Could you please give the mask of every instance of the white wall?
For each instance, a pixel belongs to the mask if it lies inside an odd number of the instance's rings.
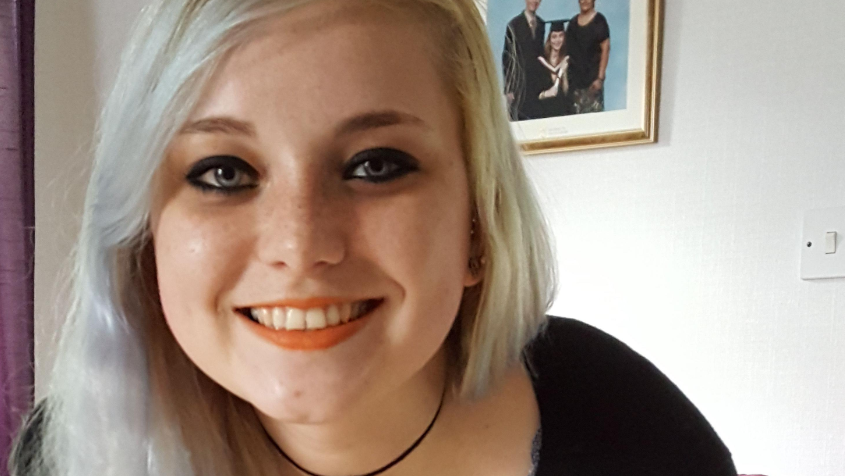
[[[845,38],[842,30],[845,2],[831,1],[813,3],[763,0],[667,1],[660,138],[658,145],[541,157],[528,160],[556,235],[563,286],[553,312],[587,321],[612,333],[654,361],[703,411],[733,452],[739,471],[791,476],[845,474],[845,279],[809,282],[799,280],[802,218],[806,210],[845,205]]]
[[[660,141],[655,145],[538,157],[527,160],[557,238],[562,291],[552,313],[582,319],[615,335],[652,360],[680,386],[708,418],[731,449],[740,472],[785,476],[840,476],[845,470],[845,280],[805,282],[798,279],[802,217],[805,210],[845,205],[845,94],[841,85],[845,69],[844,1],[811,3],[767,0],[667,0]],[[80,207],[88,154],[79,149],[88,143],[95,110],[113,75],[120,46],[142,0],[81,0],[74,2],[39,2],[36,34],[36,209],[37,391],[43,394],[44,370],[50,360],[51,306],[55,302],[56,276],[70,248]]]
[[[51,365],[54,345],[52,339],[58,320],[68,306],[66,281],[69,270],[69,257],[79,226],[86,183],[91,161],[91,143],[98,113],[116,71],[120,49],[126,40],[132,23],[146,0],[47,0],[38,2],[36,7],[35,90],[35,191],[36,197],[35,330],[36,398],[44,394],[46,381],[46,370]]]

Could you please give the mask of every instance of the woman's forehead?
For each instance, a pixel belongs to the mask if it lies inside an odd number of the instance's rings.
[[[423,122],[438,122],[439,118],[456,114],[449,87],[439,73],[438,62],[427,27],[395,13],[357,3],[355,8],[332,1],[321,1],[265,22],[258,35],[232,52],[206,89],[190,121],[211,116],[234,116],[258,122],[259,134],[264,119],[290,126],[321,124],[328,126],[346,118],[377,110],[393,110],[419,117]]]

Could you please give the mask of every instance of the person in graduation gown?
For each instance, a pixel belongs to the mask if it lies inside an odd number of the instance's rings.
[[[564,21],[552,21],[550,25],[550,31],[545,44],[544,53],[538,60],[547,71],[543,76],[543,88],[538,96],[541,108],[541,118],[556,117],[572,114],[571,98],[569,94],[568,64],[570,58],[566,54],[565,43]]]

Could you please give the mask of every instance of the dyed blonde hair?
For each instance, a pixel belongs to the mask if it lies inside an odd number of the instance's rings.
[[[75,258],[72,306],[61,330],[56,362],[42,411],[41,451],[18,445],[11,466],[31,462],[24,473],[72,476],[233,476],[273,474],[280,458],[264,433],[252,407],[213,382],[191,363],[167,328],[158,299],[153,252],[148,225],[154,174],[171,140],[197,104],[204,87],[232,50],[257,35],[261,21],[318,0],[159,0],[146,9],[123,56],[116,84],[101,117],[96,151]],[[425,19],[440,46],[443,77],[452,86],[463,120],[463,140],[470,192],[478,225],[472,249],[486,258],[481,283],[466,290],[449,340],[453,358],[450,365],[454,387],[462,399],[478,398],[496,385],[543,323],[555,291],[554,263],[546,226],[510,130],[483,20],[472,0],[356,0],[373,3]]]

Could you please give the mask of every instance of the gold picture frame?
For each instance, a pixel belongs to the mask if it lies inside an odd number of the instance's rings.
[[[513,131],[525,154],[529,155],[653,143],[657,141],[658,131],[663,32],[663,0],[596,0],[596,10],[601,14],[603,6],[608,9],[608,21],[610,25],[611,55],[616,74],[614,86],[614,109],[597,112],[511,121]],[[502,60],[496,56],[503,50],[505,32],[512,21],[525,14],[526,0],[476,0],[477,4],[487,23],[493,50],[502,76]],[[544,22],[544,35],[552,21],[561,18],[558,23],[567,21],[574,8],[577,16],[578,0],[545,0],[535,12]],[[615,42],[624,44],[624,48],[614,48],[614,32],[619,39],[620,33],[624,36]],[[611,80],[611,68],[607,67],[608,84]]]

